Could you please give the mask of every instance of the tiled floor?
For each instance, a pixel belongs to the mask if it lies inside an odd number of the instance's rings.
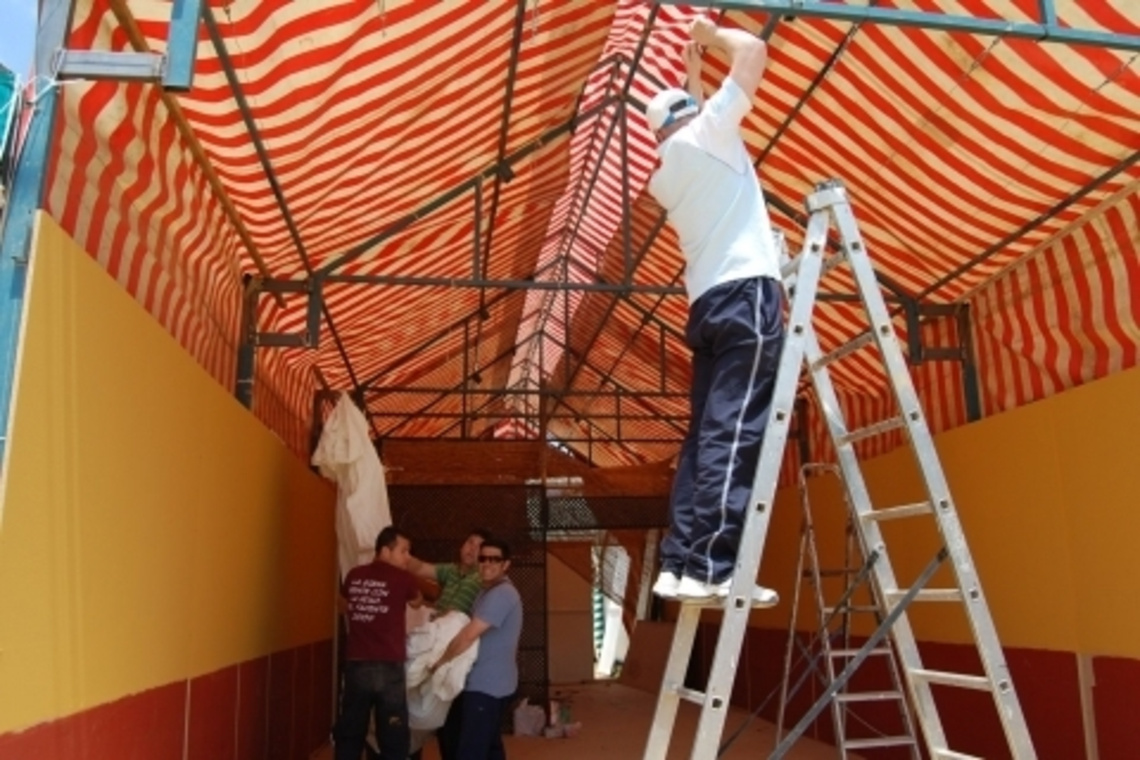
[[[573,720],[582,724],[580,733],[574,738],[553,739],[505,736],[508,760],[634,760],[641,758],[652,717],[655,697],[650,693],[616,683],[598,682],[593,684],[559,687],[555,691],[570,696]],[[767,756],[774,744],[775,734],[772,724],[755,719],[723,757],[727,760],[753,760]],[[695,705],[682,703],[668,760],[688,760],[698,712]],[[836,755],[835,747],[808,739],[802,739],[788,756],[792,760],[832,760]],[[747,717],[742,710],[731,709],[725,735],[733,733]],[[440,760],[435,743],[431,742],[424,752],[424,760]],[[331,747],[313,756],[315,760],[332,760]]]

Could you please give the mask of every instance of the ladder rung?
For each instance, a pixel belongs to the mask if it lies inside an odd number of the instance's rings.
[[[981,757],[957,752],[953,750],[942,748],[933,748],[932,755],[933,760],[986,760]]]
[[[904,427],[905,421],[903,417],[898,416],[871,425],[867,427],[850,432],[840,437],[838,444],[842,445],[853,443],[880,435]]]
[[[698,705],[703,705],[705,700],[705,693],[697,690],[681,686],[673,688],[675,692],[680,698]]]
[[[814,371],[829,365],[842,359],[856,352],[867,345],[873,342],[874,335],[870,330],[859,335],[822,356],[811,364],[811,370]]]
[[[855,648],[836,649],[830,650],[831,656],[836,658],[853,657],[857,656],[862,650]],[[868,656],[875,655],[891,654],[892,650],[888,647],[876,647],[868,651]]]
[[[881,701],[902,699],[903,695],[900,691],[883,691],[879,692],[862,692],[840,693],[836,694],[834,698],[837,702],[845,703],[860,702]]]
[[[992,687],[990,682],[986,677],[956,673],[921,669],[913,669],[909,670],[911,676],[930,683],[985,691],[991,691]]]
[[[923,502],[863,512],[860,516],[863,520],[885,521],[932,513],[931,501]]]
[[[914,745],[915,741],[913,737],[902,735],[904,736],[888,736],[860,739],[846,739],[842,742],[845,748],[854,750],[884,747]]]
[[[789,278],[797,273],[802,259],[802,255],[789,259],[781,265],[781,279],[786,282]]]
[[[943,588],[941,589],[922,589],[914,596],[913,601],[920,602],[959,602],[963,600],[962,592],[956,588]],[[884,591],[884,595],[890,604],[896,604],[909,592],[904,589],[889,589]]]

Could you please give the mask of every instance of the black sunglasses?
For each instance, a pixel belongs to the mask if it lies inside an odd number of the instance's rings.
[[[500,556],[482,555],[478,556],[478,563],[489,563],[487,562],[498,564],[504,562],[504,557]]]

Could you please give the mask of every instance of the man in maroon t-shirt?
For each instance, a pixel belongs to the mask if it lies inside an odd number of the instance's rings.
[[[380,756],[383,760],[406,760],[409,750],[409,735],[405,679],[406,641],[405,630],[406,604],[417,608],[422,602],[417,580],[406,569],[410,555],[410,540],[391,526],[382,530],[376,539],[376,554],[372,563],[354,568],[347,575],[342,586],[342,604],[348,620],[345,678],[340,714],[334,731],[336,760],[360,760],[367,734],[370,714],[374,713]]]

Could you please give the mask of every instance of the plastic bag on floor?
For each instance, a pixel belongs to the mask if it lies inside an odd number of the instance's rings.
[[[541,707],[529,704],[528,699],[524,698],[520,704],[515,708],[513,715],[514,735],[519,736],[542,736],[546,721],[545,714]]]

